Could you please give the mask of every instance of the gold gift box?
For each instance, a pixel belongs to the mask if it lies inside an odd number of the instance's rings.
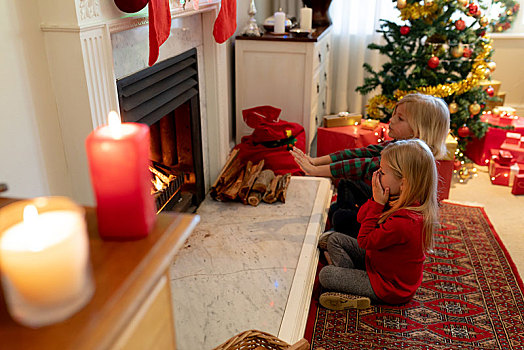
[[[483,90],[485,90],[490,86],[492,86],[494,90],[494,94],[495,96],[498,95],[501,84],[501,82],[497,80],[483,80],[479,82],[479,84]]]
[[[325,128],[336,127],[346,126],[353,125],[357,125],[361,123],[362,115],[358,113],[353,113],[341,112],[340,114],[324,116],[323,124]]]
[[[373,130],[379,125],[380,121],[377,119],[364,119],[363,121],[362,119],[361,127],[365,129]]]
[[[446,140],[446,147],[447,151],[445,156],[441,159],[444,160],[454,160],[455,153],[457,148],[458,144],[457,140],[450,134],[448,134]]]

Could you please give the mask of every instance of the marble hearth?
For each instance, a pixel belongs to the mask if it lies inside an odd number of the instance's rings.
[[[107,113],[111,110],[119,110],[116,88],[116,80],[148,67],[148,17],[147,8],[135,14],[127,14],[119,11],[112,0],[78,0],[65,2],[58,0],[39,0],[43,23],[40,27],[44,33],[52,84],[55,94],[72,196],[77,202],[87,205],[94,205],[87,164],[84,142],[88,134],[95,128],[106,123]],[[220,0],[199,0],[199,7],[194,0],[185,1],[184,7],[179,0],[170,0],[172,19],[170,38],[161,47],[158,62],[177,55],[192,48],[196,48],[199,64],[199,86],[205,186],[207,190],[220,171],[231,148],[231,118],[229,114],[228,83],[225,45],[220,45],[215,42],[212,35],[213,24],[220,8]]]

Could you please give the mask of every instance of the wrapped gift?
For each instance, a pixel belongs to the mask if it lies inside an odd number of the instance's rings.
[[[500,185],[505,186],[512,186],[514,182],[516,175],[520,174],[524,174],[524,164],[514,163],[509,166],[500,164],[496,158],[491,160],[489,169],[489,173],[492,184]]]
[[[331,127],[336,127],[353,125],[357,125],[361,123],[362,115],[363,114],[355,113],[342,112],[335,115],[329,115],[324,117],[324,127],[330,128]]]
[[[455,137],[454,137],[450,134],[449,133],[446,139],[446,147],[447,151],[445,156],[444,156],[442,160],[454,160],[455,153],[458,145],[458,143]]]
[[[366,129],[373,130],[379,125],[380,121],[377,119],[364,119],[361,124],[362,128]]]
[[[504,143],[501,145],[501,149],[503,150],[511,153],[513,157],[514,161],[518,162],[519,163],[524,163],[524,148],[521,148],[519,145]]]
[[[508,166],[512,164],[515,160],[511,152],[502,149],[500,150],[499,151],[497,159],[496,157],[495,160],[496,162],[502,165],[506,165]]]
[[[515,195],[520,195],[524,194],[524,174],[517,174],[514,179],[511,193]]]
[[[516,109],[512,107],[506,106],[502,106],[495,108],[493,111],[494,116],[496,117],[505,116],[516,116]]]
[[[479,82],[479,84],[483,90],[486,90],[489,86],[493,87],[494,91],[494,95],[497,95],[501,86],[501,82],[496,80],[483,80]]]
[[[521,137],[521,134],[519,133],[511,132],[507,132],[506,135],[506,139],[503,143],[515,145],[519,145]]]
[[[490,151],[492,149],[500,149],[506,138],[506,134],[508,130],[491,127],[489,127],[484,137],[480,139],[473,138],[468,144],[465,153],[467,157],[477,164],[482,165],[489,165]],[[524,118],[517,116],[513,123],[514,128],[513,132],[524,134]],[[495,125],[500,125],[500,118],[493,115],[493,114],[488,113],[481,116],[481,120]]]

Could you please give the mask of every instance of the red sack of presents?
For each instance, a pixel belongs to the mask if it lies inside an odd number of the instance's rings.
[[[270,106],[260,106],[242,111],[243,118],[247,125],[255,130],[251,135],[242,137],[241,143],[234,147],[239,149],[238,157],[241,161],[246,163],[250,160],[255,164],[264,158],[264,168],[273,170],[276,175],[290,173],[293,175],[305,175],[289,152],[294,146],[305,152],[305,134],[304,129],[300,124],[279,120],[281,109]]]

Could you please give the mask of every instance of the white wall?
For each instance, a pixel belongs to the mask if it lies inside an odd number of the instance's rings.
[[[37,4],[30,0],[18,1],[0,0],[0,71],[1,83],[0,104],[2,108],[2,115],[0,119],[0,182],[8,183],[9,191],[1,195],[16,197],[32,197],[51,194],[62,195],[69,195],[71,189],[67,182],[65,175],[67,171],[59,129],[56,107],[48,73],[43,36],[39,26],[40,23]]]

